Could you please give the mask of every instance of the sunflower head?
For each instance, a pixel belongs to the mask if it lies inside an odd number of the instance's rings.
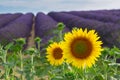
[[[73,31],[71,32],[66,33],[64,39],[65,41],[64,50],[65,48],[65,52],[64,56],[66,57],[66,62],[71,63],[72,63],[72,65],[77,67],[80,68],[91,67],[95,62],[101,53],[102,49],[101,47],[102,41],[99,41],[99,38],[97,33],[95,33],[95,30],[91,30],[88,32],[86,28],[85,30],[74,28],[76,29],[71,30]]]
[[[47,56],[46,56],[48,61],[49,61],[51,65],[59,65],[63,63],[64,59],[63,55],[64,57],[63,53],[62,42],[61,43],[57,43],[55,42],[51,44],[50,45],[47,49]]]

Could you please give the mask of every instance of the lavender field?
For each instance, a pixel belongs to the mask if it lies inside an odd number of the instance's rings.
[[[50,12],[46,14],[42,12],[38,12],[36,15],[32,13],[13,13],[15,14],[8,13],[4,14],[0,14],[0,80],[119,80],[120,78],[120,10],[93,10],[89,11],[68,11],[54,12]]]
[[[115,46],[120,47],[120,35],[119,37],[120,31],[120,10],[94,10],[92,11],[81,11],[57,12],[50,12],[47,14],[45,14],[41,12],[39,12],[36,16],[32,13],[22,14],[23,13],[7,14],[0,14],[0,42],[4,42],[3,43],[14,41],[12,40],[15,39],[22,37],[28,39],[28,37],[31,37],[30,31],[31,32],[34,26],[34,33],[35,33],[34,37],[38,37],[42,38],[43,42],[42,40],[43,43],[47,42],[50,38],[54,36],[54,34],[52,30],[56,28],[57,23],[62,22],[66,25],[64,32],[66,32],[70,31],[75,27],[84,28],[82,29],[88,28],[89,30],[94,29],[96,30],[101,37],[101,39],[103,42],[103,46],[111,47]]]

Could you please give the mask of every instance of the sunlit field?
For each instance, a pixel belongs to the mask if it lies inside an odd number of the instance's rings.
[[[15,14],[8,13],[4,14],[0,14],[0,80],[119,80],[120,78],[120,10],[96,10],[92,11],[78,11],[50,12],[46,14],[42,12],[38,12],[36,16],[32,13],[28,13],[24,14],[22,13],[13,13]]]

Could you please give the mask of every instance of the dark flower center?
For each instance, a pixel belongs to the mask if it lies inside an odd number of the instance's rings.
[[[55,59],[61,59],[63,55],[62,52],[63,52],[61,48],[55,48],[53,51],[53,55]]]
[[[88,39],[84,38],[77,38],[76,40],[75,38],[71,44],[71,51],[73,56],[77,58],[82,58],[82,59],[87,57],[91,54],[92,50],[92,45],[90,41]]]

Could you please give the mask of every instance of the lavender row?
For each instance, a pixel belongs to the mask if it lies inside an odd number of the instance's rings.
[[[95,11],[97,10],[91,12],[93,13],[106,15],[110,15],[113,16],[120,17],[120,10],[103,10],[105,11],[101,10]]]
[[[81,17],[89,19],[98,20],[98,21],[107,22],[117,23],[120,24],[120,17],[113,15],[102,14],[98,13],[86,12],[81,12],[73,11],[71,12],[67,12],[67,13],[75,15]]]
[[[57,27],[56,24],[57,26],[57,22],[50,17],[46,15],[43,13],[38,13],[35,20],[35,32],[36,36],[37,36],[41,37],[46,36],[50,33],[53,33],[49,31],[53,30],[52,29]]]
[[[109,10],[108,12],[112,14],[113,15],[120,17],[120,10]]]
[[[94,13],[106,15],[116,16],[120,16],[120,9],[113,9],[111,10],[96,10],[84,11],[76,11],[79,12],[83,12]]]
[[[9,13],[5,13],[7,14],[0,14],[0,18],[1,18],[7,15],[12,15]]]
[[[39,12],[36,17],[35,22],[35,35],[36,37],[40,37],[42,39],[42,43],[47,44],[48,43],[48,39],[49,40],[54,36],[55,36],[53,32],[53,28],[54,30],[57,26],[56,27],[57,23],[55,20],[54,20],[49,16],[48,16],[41,12]],[[41,49],[42,48],[46,45],[41,45]],[[37,46],[37,45],[36,44],[36,46]]]
[[[57,35],[54,33],[54,29],[58,28],[57,27],[58,22],[53,19],[49,16],[44,14],[45,13],[38,13],[35,20],[35,33],[36,37],[38,37],[42,38],[42,43],[47,44],[49,40],[55,36]],[[67,28],[65,28],[63,32],[67,32],[70,30]],[[43,46],[42,46],[40,47],[45,47]]]
[[[2,28],[6,25],[13,21],[22,15],[22,13],[18,13],[14,14],[3,14],[3,17],[0,18],[0,28]]]
[[[22,37],[25,38],[30,36],[30,33],[33,22],[33,14],[32,13],[28,13],[24,15],[22,15],[22,16],[18,18],[14,21],[7,25],[3,28],[0,29],[0,40],[2,43],[5,39],[6,42],[9,42],[13,40],[14,39]]]
[[[96,24],[98,26],[104,23],[96,20],[87,19],[73,15],[65,13],[55,12],[51,12],[49,13],[47,14],[52,17],[54,19],[59,22],[63,22],[63,23],[67,25],[65,26],[69,26],[67,27],[72,28],[74,26],[78,25],[78,22],[84,27],[82,28],[94,26],[95,29]],[[73,24],[73,23],[70,22],[77,22]],[[62,16],[63,16],[63,17],[62,18]]]
[[[111,10],[94,10],[93,12],[97,13],[98,14],[104,14],[114,16],[120,17],[120,9],[113,9]]]
[[[87,28],[90,29],[95,29],[101,37],[102,41],[104,42],[104,46],[108,46],[111,47],[115,45],[119,47],[120,47],[120,41],[118,40],[119,38],[120,30],[120,26],[116,24],[109,23],[105,23],[93,20],[87,19],[80,17],[75,16],[70,14],[57,12],[50,12],[48,15],[52,17],[54,19],[59,22],[64,22],[62,23],[66,24],[66,26],[70,27],[71,30],[73,27]]]

